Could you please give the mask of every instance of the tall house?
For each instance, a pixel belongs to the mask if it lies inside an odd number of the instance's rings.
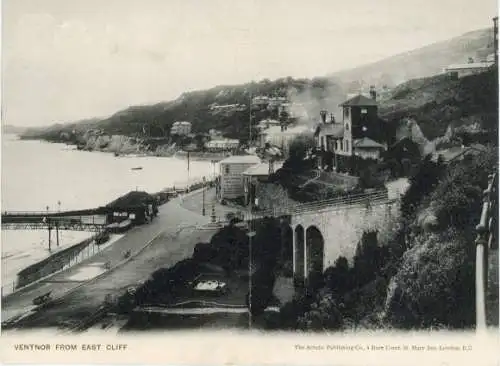
[[[378,131],[378,106],[376,100],[376,95],[374,91],[371,91],[372,99],[362,95],[358,95],[341,104],[343,118],[344,136],[338,145],[335,152],[340,155],[349,156],[353,155],[353,146],[354,141],[359,139],[368,138],[376,140],[380,140],[381,131]]]

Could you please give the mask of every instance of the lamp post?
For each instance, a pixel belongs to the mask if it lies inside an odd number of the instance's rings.
[[[46,207],[47,215],[48,232],[48,241],[49,251],[51,251],[51,229],[50,222],[48,218],[49,208],[48,204]]]
[[[56,230],[56,244],[58,248],[59,246],[59,234],[57,218],[55,222]],[[59,199],[57,203],[58,205],[58,212],[61,212],[61,202]]]
[[[202,194],[202,216],[205,216],[205,189],[206,179],[204,175],[203,179]]]

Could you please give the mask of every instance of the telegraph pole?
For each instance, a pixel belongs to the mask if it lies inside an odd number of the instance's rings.
[[[250,89],[249,111],[249,148],[251,147],[252,137],[252,92]]]
[[[51,251],[51,232],[50,219],[48,217],[49,210],[49,206],[46,206],[47,214],[48,233],[48,239],[49,251]]]
[[[202,216],[205,216],[205,195],[206,179],[204,175],[203,179],[202,196]]]

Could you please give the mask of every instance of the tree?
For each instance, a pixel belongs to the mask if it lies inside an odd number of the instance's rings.
[[[306,164],[305,160],[307,153],[311,151],[315,146],[315,142],[313,137],[309,135],[300,135],[291,142],[289,146],[289,156],[283,164],[283,168],[287,168],[292,170],[294,172],[301,171]]]

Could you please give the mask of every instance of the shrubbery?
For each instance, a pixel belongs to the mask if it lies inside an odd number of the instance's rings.
[[[424,328],[441,325],[457,328],[467,327],[473,325],[475,312],[474,301],[474,247],[462,235],[455,231],[450,230],[444,233],[432,234],[425,234],[415,238],[412,248],[405,253],[397,274],[393,277],[387,300],[387,320],[396,327],[409,328],[420,327]]]

